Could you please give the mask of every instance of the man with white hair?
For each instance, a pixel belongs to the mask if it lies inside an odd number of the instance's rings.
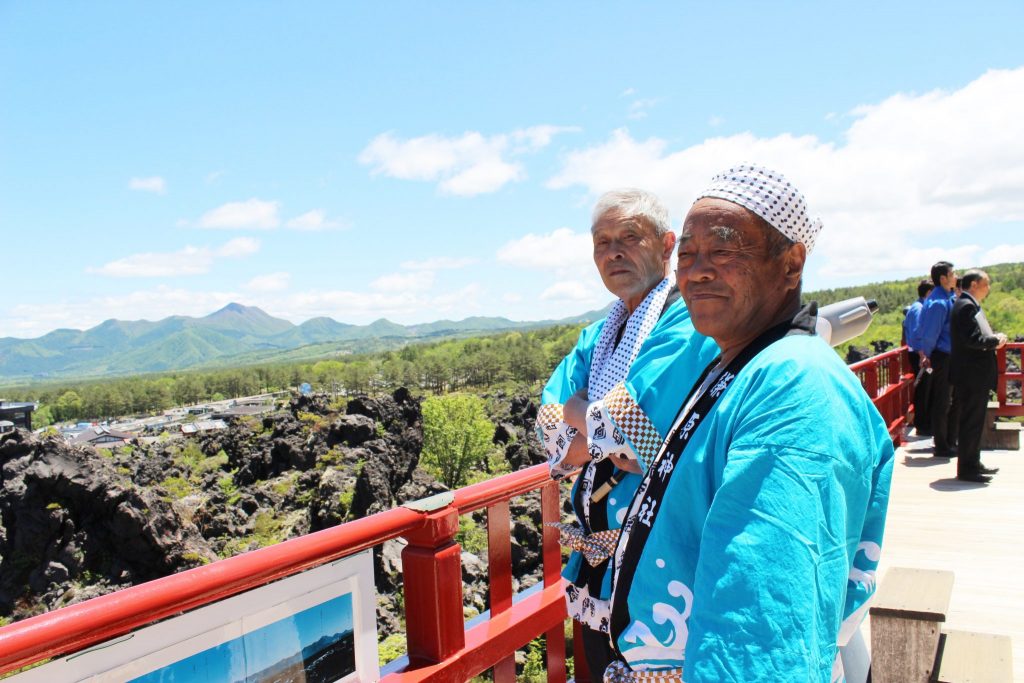
[[[814,335],[816,307],[800,305],[802,270],[822,225],[808,217],[804,198],[780,173],[745,164],[716,176],[688,212],[679,240],[677,282],[697,331],[714,339],[722,351],[693,385],[655,379],[630,390],[633,402],[604,398],[606,419],[631,442],[638,438],[636,405],[668,404],[677,415],[667,437],[650,460],[640,456],[646,472],[632,501],[614,552],[611,635],[618,659],[607,668],[604,681],[839,681],[845,676],[838,650],[857,629],[875,584],[892,468],[893,445],[884,422],[855,377],[826,342]]]
[[[585,413],[589,401],[604,396],[610,388],[632,375],[660,362],[674,362],[687,383],[693,383],[701,369],[718,353],[712,341],[694,332],[686,307],[669,275],[669,265],[676,238],[669,228],[668,211],[652,193],[631,189],[608,192],[597,201],[592,217],[593,258],[606,288],[618,298],[607,317],[582,330],[577,344],[554,371],[543,392],[537,420],[538,433],[546,449],[552,475],[556,480],[581,469],[571,492],[577,523],[561,527],[564,542],[574,550],[566,567],[568,612],[583,625],[583,643],[591,673],[599,678],[613,655],[608,638],[611,580],[607,559],[630,501],[640,479],[635,461],[603,458],[602,448],[586,438]]]

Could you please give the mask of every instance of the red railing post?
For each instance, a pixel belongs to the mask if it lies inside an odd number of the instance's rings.
[[[561,573],[562,561],[558,530],[545,525],[549,522],[556,522],[560,520],[559,499],[559,484],[551,480],[541,488],[541,500],[543,531],[542,543],[543,553],[543,582],[546,587],[560,584],[562,580]],[[564,621],[546,632],[546,647],[547,679],[548,683],[565,683],[567,677],[566,660],[565,626]]]
[[[870,398],[873,400],[878,396],[878,367],[876,362],[870,362],[863,369],[864,374],[863,379],[863,385]]]
[[[435,663],[440,662],[462,649],[465,644],[461,566],[461,546],[453,540],[458,528],[458,510],[452,506],[431,513],[423,526],[404,535],[409,544],[402,552],[408,657],[412,663]]]
[[[1005,346],[997,350],[997,398],[1000,408],[1004,408],[1007,403],[1007,379],[1006,375],[1007,365],[1007,350]],[[1022,361],[1024,361],[1024,354],[1022,354]]]
[[[511,523],[509,501],[501,501],[487,508],[488,560],[488,570],[490,587],[489,598],[491,618],[507,611],[512,607],[512,578],[510,533]],[[515,654],[511,653],[508,657],[499,662],[492,668],[494,683],[514,683],[516,674]]]

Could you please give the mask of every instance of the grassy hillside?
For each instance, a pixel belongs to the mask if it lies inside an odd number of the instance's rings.
[[[921,277],[850,287],[804,292],[804,301],[814,300],[823,305],[858,296],[876,300],[880,307],[870,328],[865,334],[838,350],[844,357],[849,346],[870,347],[872,341],[884,340],[899,344],[902,334],[903,308],[917,299],[916,291],[919,280],[928,276],[925,272]],[[992,279],[991,293],[983,304],[987,317],[995,330],[1005,332],[1011,339],[1024,334],[1024,263],[1009,263],[982,267]],[[958,268],[957,273],[965,272],[967,268]]]

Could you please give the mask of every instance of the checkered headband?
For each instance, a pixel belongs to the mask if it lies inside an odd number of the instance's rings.
[[[739,205],[755,213],[793,242],[804,243],[808,254],[813,250],[816,239],[822,228],[821,218],[812,218],[808,215],[806,202],[802,193],[793,186],[781,173],[753,164],[741,164],[713,177],[710,185],[697,199],[708,197],[722,199]]]

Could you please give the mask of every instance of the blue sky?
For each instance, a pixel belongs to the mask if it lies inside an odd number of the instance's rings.
[[[922,274],[939,257],[963,266],[1024,259],[1024,55],[1019,45],[1024,3],[538,3],[7,2],[0,4],[0,224],[6,294],[0,301],[0,336],[32,337],[60,327],[86,328],[108,318],[157,319],[173,314],[204,315],[233,300],[297,322],[322,314],[353,324],[384,317],[404,324],[496,314],[519,320],[565,317],[608,302],[589,255],[589,209],[599,192],[621,185],[647,187],[667,200],[676,226],[709,176],[739,161],[760,161],[789,175],[827,226],[806,270],[805,288],[812,289]]]

